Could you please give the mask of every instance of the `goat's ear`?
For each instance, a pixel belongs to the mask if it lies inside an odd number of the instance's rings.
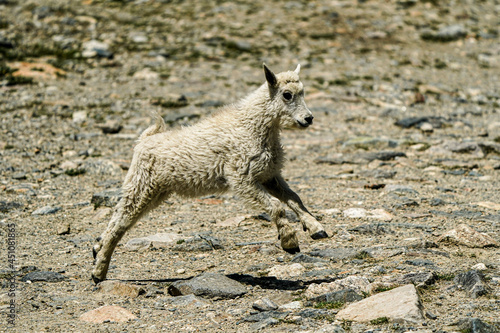
[[[276,87],[277,85],[277,79],[275,74],[264,64],[263,65],[266,79],[270,87]]]
[[[300,73],[300,69],[301,67],[299,63],[294,71],[297,75]]]

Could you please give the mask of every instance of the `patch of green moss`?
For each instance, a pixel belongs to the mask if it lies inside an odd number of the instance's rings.
[[[395,288],[395,286],[380,286],[376,287],[373,291],[373,293],[379,293],[391,290]]]
[[[389,322],[389,318],[385,317],[381,317],[374,319],[370,321],[370,324],[375,325],[379,325],[384,324]]]
[[[452,273],[436,273],[438,281],[439,280],[448,281],[452,281],[454,279],[455,275]]]
[[[337,309],[342,307],[345,303],[341,301],[336,301],[334,302],[319,302],[314,305],[314,308],[319,309]]]

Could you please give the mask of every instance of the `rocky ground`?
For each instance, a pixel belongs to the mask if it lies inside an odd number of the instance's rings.
[[[0,0],[0,266],[0,331],[39,332],[99,331],[238,332],[342,332],[347,331],[498,332],[500,307],[500,58],[499,27],[500,5],[499,1],[250,1],[220,2],[198,1]],[[150,111],[159,111],[172,127],[194,123],[224,104],[238,100],[263,83],[263,61],[278,73],[302,65],[301,78],[306,88],[306,102],[315,115],[315,125],[304,131],[284,131],[283,141],[289,161],[283,174],[330,233],[328,239],[313,241],[297,226],[302,252],[294,256],[280,250],[275,228],[264,213],[247,209],[231,194],[188,200],[173,196],[126,235],[114,254],[108,281],[96,287],[91,280],[93,240],[106,228],[138,136],[150,123]],[[7,316],[13,308],[17,315],[14,322]]]

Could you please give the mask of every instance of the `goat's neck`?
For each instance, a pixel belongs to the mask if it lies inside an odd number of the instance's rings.
[[[280,144],[280,119],[277,113],[277,106],[275,106],[269,96],[269,92],[266,83],[250,95],[243,101],[248,107],[247,112],[245,112],[245,126],[255,137],[260,144],[267,147]]]

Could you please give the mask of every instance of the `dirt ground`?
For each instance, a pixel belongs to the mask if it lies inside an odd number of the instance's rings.
[[[409,331],[449,332],[462,330],[460,323],[474,317],[494,327],[500,312],[500,59],[499,27],[500,5],[498,1],[251,1],[198,1],[0,0],[0,282],[0,331],[49,332],[247,332],[261,329],[245,318],[257,311],[251,305],[265,296],[281,306],[297,300],[303,304],[278,321],[262,327],[267,332]],[[131,159],[136,138],[150,123],[150,111],[159,111],[172,127],[190,125],[207,116],[222,105],[237,101],[264,83],[263,62],[276,72],[294,69],[299,62],[308,106],[314,114],[314,125],[305,130],[285,130],[282,135],[288,161],[283,175],[330,234],[328,239],[314,241],[294,222],[304,255],[326,249],[355,249],[357,255],[301,264],[305,270],[294,276],[277,276],[278,283],[264,284],[272,267],[291,264],[294,257],[280,249],[275,227],[258,211],[247,209],[232,193],[190,200],[174,196],[129,231],[114,253],[108,279],[138,286],[145,291],[136,297],[104,293],[89,279],[93,264],[91,247],[109,221],[115,195],[98,208],[93,196],[108,190],[119,189]],[[303,310],[320,308],[303,294],[312,283],[326,283],[350,276],[366,277],[374,286],[414,272],[435,273],[436,282],[418,289],[426,318],[417,324],[386,322],[357,323],[336,320],[335,315],[348,304],[325,310],[326,315],[308,317]],[[237,277],[247,289],[245,296],[224,300],[208,300],[207,306],[170,305],[169,285],[176,280],[192,278],[207,271]],[[487,247],[441,242],[438,237],[464,223],[495,241]],[[120,305],[138,318],[124,322],[88,323],[80,319],[81,314],[104,305]],[[481,271],[489,292],[476,298],[457,286],[453,278],[474,268]],[[180,241],[135,252],[124,246],[130,240],[160,233],[177,233]],[[62,281],[26,281],[25,275],[34,272],[52,272]],[[16,320],[8,322],[12,301],[15,305]],[[219,246],[208,246],[202,241],[208,237]]]

